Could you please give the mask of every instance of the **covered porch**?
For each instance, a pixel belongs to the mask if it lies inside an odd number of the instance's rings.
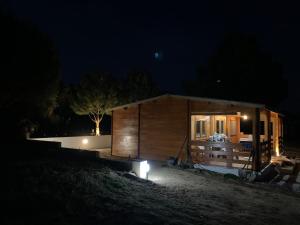
[[[277,113],[264,108],[246,108],[244,107],[239,110],[230,112],[228,110],[220,111],[214,110],[210,112],[200,112],[191,105],[190,110],[189,135],[189,151],[192,163],[199,163],[207,165],[211,165],[238,168],[245,168],[259,170],[269,163],[272,155],[279,155],[283,147],[283,128],[282,117]]]

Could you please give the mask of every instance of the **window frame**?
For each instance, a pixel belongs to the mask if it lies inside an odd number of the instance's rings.
[[[196,138],[203,138],[207,137],[207,125],[206,127],[207,123],[206,125],[207,121],[205,120],[198,120],[196,121],[196,125],[195,134]]]

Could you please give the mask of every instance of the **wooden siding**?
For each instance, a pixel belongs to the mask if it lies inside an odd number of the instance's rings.
[[[112,155],[124,157],[129,157],[133,158],[137,157],[138,141],[138,106],[134,106],[136,107],[132,107],[125,109],[118,109],[113,112],[113,124],[112,122],[113,128],[113,134]]]
[[[134,158],[139,157],[143,159],[156,160],[165,160],[172,156],[176,157],[184,143],[186,137],[191,129],[188,128],[192,121],[188,114],[195,115],[222,115],[229,121],[236,121],[236,135],[233,134],[230,136],[233,143],[237,143],[240,137],[240,115],[236,115],[237,112],[248,115],[253,122],[253,142],[256,142],[255,131],[257,114],[255,108],[251,108],[224,102],[219,103],[207,101],[199,101],[177,98],[170,96],[164,96],[160,98],[123,108],[118,108],[113,111],[112,134],[113,132],[112,143],[112,155],[124,157],[129,157]],[[226,128],[226,133],[229,132],[230,122]],[[215,121],[211,121],[213,127]]]
[[[165,160],[172,156],[176,156],[184,142],[185,138],[187,134],[187,125],[188,127],[187,119],[188,101],[186,100],[173,98],[171,97],[167,97],[155,101],[146,103],[141,105],[141,110],[140,115],[141,120],[140,129],[140,156],[141,158],[157,160]]]
[[[206,101],[191,101],[191,114],[195,115],[198,114],[212,113],[225,114],[229,114],[239,112],[244,113],[248,113],[252,112],[251,109],[243,106],[241,106],[225,103],[218,103]]]

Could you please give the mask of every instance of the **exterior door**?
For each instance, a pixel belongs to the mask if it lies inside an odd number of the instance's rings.
[[[228,123],[228,135],[232,143],[238,143],[239,141],[239,122],[240,122],[238,117],[236,116],[229,116],[227,117]]]

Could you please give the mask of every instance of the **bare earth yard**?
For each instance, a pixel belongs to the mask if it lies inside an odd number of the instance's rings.
[[[270,225],[281,224],[299,224],[300,218],[300,196],[290,192],[273,187],[257,184],[246,184],[236,180],[202,171],[182,170],[165,167],[158,167],[152,171],[149,177],[152,181],[145,181],[128,177],[125,172],[119,171],[112,167],[95,162],[85,161],[84,162],[60,160],[39,159],[34,161],[6,163],[6,168],[2,170],[1,203],[3,207],[1,214],[0,224],[135,224],[244,224],[266,224]]]

